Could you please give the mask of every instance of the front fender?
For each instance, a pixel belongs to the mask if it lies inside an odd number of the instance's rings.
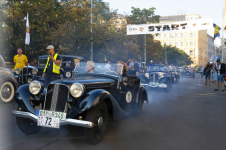
[[[12,82],[15,88],[15,90],[17,90],[19,86],[19,85],[16,79],[13,77],[9,75],[3,75],[0,79],[0,85],[7,81],[8,81]]]
[[[21,107],[22,107],[22,110],[32,113],[35,115],[36,113],[35,114],[35,109],[32,107],[30,102],[29,99],[31,95],[29,91],[29,84],[25,84],[25,85],[20,86],[16,92],[15,97],[14,97],[17,104]],[[46,91],[45,87],[42,92],[42,95],[45,96],[46,92]]]
[[[125,112],[124,112],[119,105],[112,95],[109,92],[102,89],[96,89],[98,90],[94,90],[88,93],[87,92],[87,96],[85,96],[81,103],[77,104],[74,105],[71,110],[68,114],[69,119],[70,118],[73,118],[80,114],[81,114],[96,106],[102,102],[103,101],[110,101],[111,105],[109,106],[112,107],[113,113],[113,118],[116,119],[120,119],[124,118],[130,114]]]

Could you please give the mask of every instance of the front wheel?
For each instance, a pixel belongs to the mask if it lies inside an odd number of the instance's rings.
[[[108,117],[108,110],[107,106],[105,102],[101,102],[101,103],[93,108],[90,109],[87,113],[85,119],[87,121],[93,122],[94,123],[94,127],[92,128],[84,128],[85,136],[88,142],[95,145],[102,141],[103,137],[105,133],[106,127],[107,129]]]
[[[167,89],[166,87],[165,92],[168,92],[170,87],[169,88],[170,85],[168,80],[167,83]]]
[[[143,103],[144,102],[143,99],[143,95],[142,93],[141,98],[138,103],[137,105],[136,103],[132,111],[132,115],[135,116],[139,116],[140,115],[142,111]]]
[[[14,85],[10,82],[4,82],[0,87],[0,99],[4,102],[9,102],[13,99],[15,92]]]
[[[37,122],[36,122],[32,120],[27,118],[17,117],[16,116],[16,121],[19,128],[22,132],[28,135],[32,135],[38,133],[42,127],[41,126],[37,126]]]

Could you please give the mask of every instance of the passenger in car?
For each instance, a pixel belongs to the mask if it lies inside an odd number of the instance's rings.
[[[87,63],[85,67],[87,73],[94,73],[95,72],[94,68],[95,70],[95,63],[92,61],[87,61]]]
[[[125,80],[123,81],[123,85],[131,89],[133,89],[134,85],[131,77],[125,73],[128,71],[127,65],[125,65],[125,63],[121,61],[118,61],[116,64],[116,70],[118,73],[122,73],[122,75]]]

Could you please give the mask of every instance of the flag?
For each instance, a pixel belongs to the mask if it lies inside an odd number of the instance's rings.
[[[215,24],[213,22],[213,27],[215,28],[214,33],[214,41],[216,37],[220,37],[220,32],[221,28]]]
[[[25,44],[28,45],[29,45],[30,41],[30,35],[29,28],[29,24],[28,13],[27,13],[26,26],[26,33]]]

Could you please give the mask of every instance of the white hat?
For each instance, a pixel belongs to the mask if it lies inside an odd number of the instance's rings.
[[[54,46],[53,45],[49,45],[46,49],[54,49]]]
[[[149,62],[154,62],[152,60]]]

